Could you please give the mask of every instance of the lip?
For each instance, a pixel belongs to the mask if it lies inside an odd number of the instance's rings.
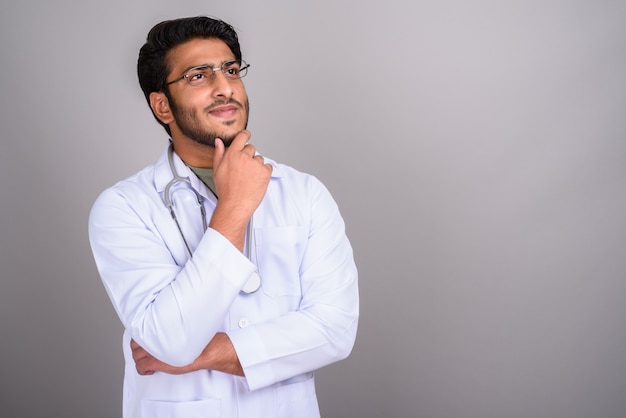
[[[209,112],[213,116],[225,118],[232,118],[237,112],[239,108],[235,105],[230,104],[226,105],[221,105],[210,109]]]

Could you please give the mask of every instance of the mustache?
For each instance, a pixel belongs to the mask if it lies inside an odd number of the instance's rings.
[[[232,98],[225,100],[219,100],[204,108],[205,112],[209,112],[216,108],[217,107],[225,105],[234,105],[241,109],[243,109],[244,106],[238,101]]]

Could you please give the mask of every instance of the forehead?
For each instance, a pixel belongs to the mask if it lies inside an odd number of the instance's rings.
[[[188,41],[173,48],[168,52],[166,57],[170,73],[181,73],[192,67],[205,64],[209,64],[216,66],[227,60],[234,59],[234,55],[225,42],[216,38],[197,38]]]

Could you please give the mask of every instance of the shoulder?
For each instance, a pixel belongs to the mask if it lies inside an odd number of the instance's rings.
[[[154,165],[150,165],[136,173],[118,182],[102,191],[93,204],[91,211],[92,216],[99,213],[102,216],[111,215],[113,211],[121,210],[126,211],[140,212],[161,201],[161,197],[156,188],[155,184]]]
[[[116,183],[103,191],[103,194],[114,194],[131,197],[131,196],[139,194],[144,194],[157,191],[156,190],[154,179],[154,165],[150,165],[136,173]]]

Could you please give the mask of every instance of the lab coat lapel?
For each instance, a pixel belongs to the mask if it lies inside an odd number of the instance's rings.
[[[175,214],[185,238],[193,253],[204,233],[204,227],[201,213],[197,198],[192,188],[196,190],[202,197],[204,207],[206,211],[206,221],[208,225],[217,200],[204,184],[184,163],[174,152],[173,157],[174,167],[179,176],[189,178],[190,183],[181,181],[172,186],[169,193],[174,207]],[[156,190],[163,198],[166,186],[174,177],[168,161],[168,147],[165,148],[154,167],[154,180]],[[176,237],[183,244],[182,238]]]

